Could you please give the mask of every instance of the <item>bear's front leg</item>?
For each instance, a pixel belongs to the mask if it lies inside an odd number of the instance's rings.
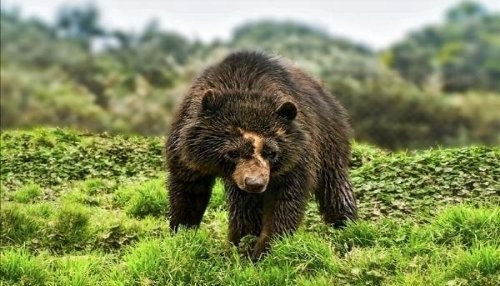
[[[240,189],[231,182],[227,181],[225,183],[226,192],[228,197],[229,219],[229,241],[237,246],[242,238],[247,235],[259,235],[261,231],[262,205],[262,195],[248,193]]]
[[[209,201],[213,185],[215,181],[215,177],[205,177],[190,173],[179,174],[178,170],[175,174],[171,173],[168,181],[169,207],[170,229],[175,232],[181,225],[190,228],[195,228],[199,226]]]
[[[262,229],[254,248],[250,259],[255,262],[268,250],[272,238],[279,235],[294,233],[300,225],[305,211],[307,196],[299,187],[276,190],[268,190],[263,195]]]

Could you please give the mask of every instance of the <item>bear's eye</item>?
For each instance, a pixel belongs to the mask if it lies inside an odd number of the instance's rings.
[[[263,153],[264,157],[271,160],[275,160],[276,159],[278,154],[277,153],[276,151],[268,151]]]
[[[236,150],[231,150],[226,153],[226,157],[233,160],[236,159],[238,159],[240,155],[238,151]]]

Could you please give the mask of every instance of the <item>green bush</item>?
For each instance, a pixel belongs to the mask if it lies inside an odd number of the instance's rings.
[[[336,94],[347,110],[352,120],[356,140],[373,144],[385,148],[395,150],[403,149],[424,148],[439,145],[446,145],[453,146],[477,143],[498,144],[498,137],[493,133],[494,122],[498,125],[498,120],[484,118],[467,110],[465,105],[457,105],[453,98],[435,95],[429,92],[425,92],[403,80],[393,73],[388,71],[381,71],[368,79],[357,81],[353,83],[342,79],[329,81],[328,85],[334,94]],[[474,108],[488,109],[485,105],[480,104]],[[484,134],[481,130],[489,130],[490,134]],[[480,98],[487,98],[485,94]]]
[[[407,79],[422,85],[437,79],[443,90],[450,91],[481,90],[500,92],[500,86],[497,79],[500,71],[498,50],[500,49],[500,45],[496,38],[500,18],[498,11],[489,11],[481,4],[471,1],[462,1],[449,9],[443,22],[436,25],[430,25],[409,34],[406,38],[392,46],[385,54],[386,63]]]
[[[43,72],[35,72],[29,70],[6,67],[2,65],[1,69],[2,77],[2,84],[0,88],[2,94],[1,111],[2,128],[22,128],[42,126],[54,126],[80,128],[103,132],[109,124],[110,119],[106,111],[94,104],[94,95],[82,88],[75,83],[61,76],[60,72],[54,69]]]
[[[174,108],[188,90],[190,84],[200,71],[232,51],[244,49],[261,50],[285,57],[322,81],[344,103],[352,118],[356,139],[372,143],[388,149],[421,148],[439,145],[454,146],[474,143],[499,145],[498,126],[498,99],[494,109],[491,105],[491,96],[498,98],[500,69],[498,52],[499,44],[495,37],[500,17],[495,11],[490,11],[475,3],[465,2],[451,8],[443,23],[422,28],[380,54],[363,44],[332,35],[320,28],[291,21],[278,21],[266,20],[244,24],[236,28],[230,40],[207,43],[192,41],[172,31],[164,32],[154,21],[139,33],[113,30],[99,24],[99,10],[94,6],[68,6],[60,11],[56,24],[25,18],[15,9],[2,9],[1,60],[2,83],[0,90],[2,97],[0,104],[1,128],[32,128],[42,126],[63,126],[98,132],[106,130],[115,133],[154,135],[162,135],[167,132],[171,122]],[[473,92],[478,99],[474,106],[449,103],[455,99],[441,90],[448,92]],[[112,44],[96,51],[91,50],[91,43],[96,40]],[[388,71],[387,67],[393,68],[396,72]]]

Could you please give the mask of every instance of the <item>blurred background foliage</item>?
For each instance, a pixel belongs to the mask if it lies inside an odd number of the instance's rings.
[[[424,27],[409,34],[405,39],[382,51],[375,51],[362,44],[331,35],[318,28],[291,21],[274,21],[268,20],[248,23],[235,29],[231,40],[206,43],[189,39],[177,33],[161,30],[157,22],[153,21],[139,33],[109,29],[100,24],[99,10],[93,5],[61,7],[54,25],[20,16],[18,9],[1,7],[1,128],[28,128],[47,125],[72,127],[85,130],[152,135],[164,135],[168,130],[173,110],[188,88],[195,76],[206,66],[219,60],[232,51],[243,49],[259,49],[286,57],[318,78],[335,94],[349,111],[357,140],[374,144],[390,149],[421,148],[438,145],[500,144],[500,13],[485,10],[479,3],[463,2],[448,10],[440,24]]]

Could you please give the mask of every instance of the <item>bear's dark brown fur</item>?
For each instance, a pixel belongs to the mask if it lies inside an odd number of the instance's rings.
[[[175,231],[180,226],[195,227],[199,226],[209,200],[216,176],[222,178],[227,192],[229,211],[229,240],[237,245],[243,236],[250,234],[259,236],[251,258],[255,260],[268,248],[270,238],[278,234],[294,233],[303,217],[309,193],[314,193],[325,222],[337,226],[342,226],[347,220],[356,218],[356,205],[348,175],[350,129],[345,111],[333,96],[326,91],[319,83],[296,68],[261,53],[251,52],[238,52],[230,55],[220,63],[205,70],[194,83],[189,93],[184,99],[174,120],[166,148],[169,175],[168,184],[170,207],[170,228]]]

